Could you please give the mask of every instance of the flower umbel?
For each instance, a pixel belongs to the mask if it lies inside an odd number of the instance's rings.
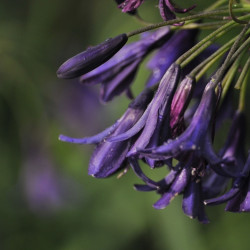
[[[202,12],[176,19],[176,13],[187,13],[195,7],[180,8],[170,0],[159,0],[160,14],[165,21],[155,24],[112,38],[73,57],[64,63],[57,72],[59,78],[80,78],[81,83],[90,85],[101,84],[101,102],[108,102],[125,92],[132,101],[123,115],[111,126],[94,136],[81,138],[76,138],[60,135],[59,140],[79,144],[97,144],[90,159],[88,173],[97,178],[106,178],[122,170],[125,174],[130,168],[143,183],[134,186],[137,191],[155,191],[160,197],[152,206],[157,209],[162,209],[168,206],[177,195],[182,196],[182,207],[184,214],[203,223],[209,222],[205,212],[205,206],[227,202],[225,211],[238,212],[250,211],[250,155],[245,157],[246,146],[245,137],[247,128],[246,123],[247,84],[250,78],[249,69],[250,19],[248,2],[233,8],[231,0],[229,11],[218,7],[223,4],[221,0]],[[132,85],[140,65],[154,49],[155,53],[146,64],[151,73],[146,83],[142,83],[142,92],[133,99]],[[137,8],[145,2],[141,0],[116,0],[117,5],[124,12],[137,16]],[[142,168],[166,168],[167,173],[159,180],[155,180],[146,174]],[[213,42],[226,34],[232,35],[231,40],[225,43],[220,39],[219,45]],[[146,32],[137,41],[124,45],[130,37]],[[198,33],[205,37],[196,43]],[[209,34],[202,33],[204,29],[212,30]],[[217,153],[216,148],[222,148]],[[226,129],[230,123],[230,130]],[[223,139],[225,143],[219,143]],[[156,29],[154,32],[147,32]]]

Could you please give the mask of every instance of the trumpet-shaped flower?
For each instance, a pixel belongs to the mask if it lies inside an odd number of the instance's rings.
[[[108,139],[111,136],[117,136],[127,130],[134,126],[134,125],[142,116],[147,106],[151,100],[153,95],[153,91],[149,89],[145,89],[130,105],[122,117],[112,126],[108,128],[102,132],[94,136],[78,139],[60,135],[59,140],[67,142],[81,144],[89,144],[93,143],[97,145],[94,151],[90,160],[88,174],[98,178],[104,178],[114,173],[118,170],[125,166],[126,162],[126,156],[135,138],[132,138],[124,141],[118,142],[109,142]]]

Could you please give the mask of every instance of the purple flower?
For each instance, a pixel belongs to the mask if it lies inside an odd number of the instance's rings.
[[[123,12],[129,12],[134,11],[145,1],[143,0],[119,0],[115,2],[120,3],[118,7],[122,9]]]
[[[146,184],[139,184],[135,185],[135,189],[139,191],[155,191],[160,194],[161,194],[161,198],[153,205],[154,208],[159,209],[163,209],[168,206],[173,199],[179,194],[183,194],[183,205],[182,205],[184,213],[191,218],[197,218],[200,222],[205,223],[209,222],[206,216],[204,208],[201,185],[201,181],[200,177],[204,171],[204,163],[195,157],[192,156],[184,162],[179,162],[177,166],[173,167],[169,173],[165,178],[158,182],[156,182],[146,177],[140,168],[138,162],[134,159],[129,160],[131,167],[137,175],[137,176],[143,180]]]
[[[196,29],[192,30],[183,30],[179,31],[172,36],[159,50],[153,58],[151,59],[147,65],[148,68],[152,70],[152,73],[149,78],[146,84],[147,87],[150,87],[156,84],[158,84],[168,68],[177,60],[179,56],[180,56],[188,50],[194,45],[198,31]]]
[[[202,192],[201,185],[201,180],[199,179],[192,179],[188,184],[185,189],[183,196],[183,201],[182,206],[184,213],[188,216],[193,219],[197,218],[201,223],[205,224],[209,223],[209,221],[205,213],[205,208],[204,208]]]
[[[57,75],[58,77],[67,79],[74,78],[78,77],[96,68],[111,58],[115,54],[124,46],[128,39],[127,34],[122,34],[116,37],[108,39],[104,42],[96,46],[90,48],[85,51],[80,53],[73,57],[69,59],[58,68]]]
[[[246,177],[248,174],[250,160],[244,167],[245,159],[245,152],[244,148],[245,144],[246,124],[246,120],[245,116],[242,112],[238,111],[235,114],[225,145],[221,151],[220,154],[222,157],[228,164],[221,164],[224,172],[228,173],[228,177],[232,176],[235,180],[235,183],[232,189],[227,193],[219,197],[213,198],[218,195],[219,195],[229,180],[229,178],[221,177],[224,175],[219,172],[215,173],[212,176],[212,184],[209,180],[211,187],[206,187],[206,193],[208,193],[206,203],[210,205],[217,204],[224,202],[230,199],[240,191],[239,186],[244,186],[243,190],[247,189],[246,188]],[[212,168],[216,172],[219,170],[216,165]],[[214,189],[218,191],[214,193]],[[231,202],[234,204],[234,201]],[[235,205],[232,206],[235,207]]]
[[[115,0],[115,1],[118,5],[118,7],[122,5],[125,1],[126,0]],[[136,13],[136,9],[126,12],[131,15],[137,14]]]
[[[250,174],[249,176],[250,170],[250,153],[243,169],[240,174],[241,176],[237,178],[234,179],[232,187],[230,190],[221,196],[212,199],[206,200],[203,202],[207,205],[215,205],[220,204],[226,202],[228,202],[225,210],[233,212],[243,212],[250,211]]]
[[[126,156],[135,138],[131,138],[120,142],[109,142],[108,139],[111,136],[117,136],[123,133],[133,127],[136,123],[142,116],[153,96],[153,91],[149,89],[145,89],[129,106],[127,110],[121,118],[112,126],[108,128],[102,132],[94,136],[77,139],[69,137],[62,135],[60,135],[59,139],[66,142],[82,144],[88,144],[93,143],[98,144],[94,151],[89,164],[89,169],[88,174],[98,178],[104,178],[114,173],[118,170],[125,166],[126,162]]]
[[[129,44],[125,46],[113,57],[108,61],[97,68],[86,74],[81,77],[80,80],[82,83],[89,84],[94,84],[101,83],[101,100],[105,102],[109,101],[115,96],[120,94],[125,91],[128,91],[130,86],[134,79],[137,72],[139,66],[143,59],[154,49],[158,48],[164,41],[168,40],[171,35],[169,27],[164,27],[144,37],[140,40],[136,42]]]
[[[191,10],[197,6],[195,5],[194,5],[188,8],[182,8],[176,7],[176,5],[171,2],[173,1],[169,0],[159,0],[159,5],[160,13],[164,21],[175,19],[176,17],[175,13],[185,13]],[[181,24],[174,24],[177,25],[183,25]]]
[[[243,178],[242,183],[240,188],[233,198],[229,200],[227,204],[225,209],[226,211],[235,212],[250,212],[250,178],[248,177],[245,181]]]
[[[143,148],[161,145],[165,141],[168,136],[168,125],[170,109],[173,96],[176,89],[179,78],[180,69],[179,65],[173,64],[167,71],[162,79],[155,95],[148,107],[141,118],[131,129],[115,137],[114,136],[109,139],[109,141],[121,141],[126,140],[137,134],[141,131],[140,135],[128,153],[128,156],[133,156],[136,152],[136,148]]]
[[[185,157],[189,152],[195,152],[197,157],[204,157],[209,163],[213,164],[217,164],[221,162],[221,160],[215,153],[212,147],[211,137],[212,127],[214,121],[214,117],[217,100],[215,92],[215,88],[212,79],[207,85],[204,91],[202,98],[198,107],[190,124],[186,130],[178,137],[172,140],[170,140],[165,144],[156,148],[148,149],[140,149],[138,146],[137,150],[139,154],[158,159],[167,159],[172,157],[179,158]]]
[[[245,149],[246,125],[246,118],[244,113],[240,111],[236,111],[235,115],[234,115],[232,124],[229,132],[227,138],[225,145],[221,151],[220,154],[222,158],[227,164],[222,163],[222,167],[228,171],[233,176],[239,176],[239,175],[243,168],[246,157],[245,154]]]
[[[215,197],[221,193],[226,187],[230,179],[230,178],[234,178],[239,177],[244,166],[245,159],[244,140],[246,132],[246,124],[245,117],[243,113],[238,110],[235,114],[228,136],[227,140],[224,146],[218,155],[224,160],[220,164],[208,165],[207,176],[203,184],[203,192],[205,193],[204,197],[207,199],[211,199]]]
[[[170,120],[170,125],[171,129],[172,137],[175,138],[181,134],[185,129],[184,114],[191,100],[193,91],[196,84],[194,79],[188,76],[186,76],[181,82],[178,87],[174,95],[173,100],[171,105]]]

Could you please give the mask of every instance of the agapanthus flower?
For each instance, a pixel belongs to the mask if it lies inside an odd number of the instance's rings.
[[[207,165],[207,172],[203,182],[203,191],[205,199],[210,199],[215,197],[222,193],[226,188],[231,178],[230,177],[236,178],[236,177],[240,176],[244,166],[245,160],[245,152],[244,148],[245,144],[246,124],[245,116],[241,111],[237,111],[234,116],[229,133],[228,134],[225,144],[219,153],[219,156],[229,164],[221,163],[219,169],[216,165],[214,166]],[[220,168],[222,168],[223,172],[220,171]]]
[[[105,102],[112,100],[114,96],[118,95],[125,91],[126,91],[130,98],[131,96],[130,86],[134,79],[137,72],[139,66],[143,59],[154,49],[158,48],[163,43],[171,37],[171,33],[169,27],[163,27],[155,32],[148,34],[138,41],[129,44],[123,47],[118,53],[105,63],[88,73],[81,76],[80,81],[86,84],[94,84],[101,83],[101,100]]]
[[[144,112],[147,107],[153,96],[153,90],[149,89],[145,89],[130,105],[122,117],[113,125],[102,132],[94,136],[77,139],[69,137],[62,135],[59,138],[60,140],[72,143],[83,144],[97,144],[97,145],[90,160],[88,174],[98,178],[104,178],[114,173],[126,165],[126,156],[128,152],[133,144],[135,137],[130,138],[126,140],[119,142],[109,142],[108,139],[111,136],[117,136],[128,130],[135,125],[138,120],[142,117]]]
[[[172,140],[170,140],[163,145],[156,148],[149,149],[145,149],[145,150],[137,148],[138,153],[143,155],[147,155],[154,158],[159,159],[167,159],[173,157],[181,157],[186,155],[186,153],[195,151],[197,155],[204,157],[206,160],[212,164],[215,164],[221,162],[221,159],[217,156],[212,147],[211,131],[213,123],[213,118],[214,118],[217,99],[215,91],[215,86],[211,80],[207,85],[204,91],[202,98],[198,107],[190,124],[186,130],[178,137]]]
[[[228,202],[226,208],[227,211],[236,212],[243,212],[250,211],[250,205],[249,207],[250,201],[250,194],[249,196],[250,190],[250,174],[249,176],[250,170],[250,153],[246,162],[241,172],[240,171],[240,176],[234,179],[231,189],[221,196],[211,199],[205,201],[205,204],[209,205],[213,205],[220,204],[226,202]]]
[[[167,138],[168,134],[167,123],[168,122],[172,99],[178,83],[180,73],[180,69],[178,65],[173,64],[167,71],[161,81],[154,97],[145,112],[141,119],[129,130],[115,137],[114,136],[109,139],[111,141],[122,141],[132,137],[137,134],[141,131],[140,135],[128,153],[128,157],[136,153],[136,147],[143,148],[161,145]]]
[[[186,215],[192,218],[197,218],[200,222],[205,223],[209,222],[205,213],[203,201],[200,175],[204,172],[204,162],[190,155],[190,158],[184,162],[180,162],[174,167],[171,170],[165,178],[158,182],[155,182],[145,176],[141,170],[136,160],[130,160],[130,164],[132,168],[137,174],[146,184],[139,184],[135,185],[135,189],[139,191],[155,191],[161,195],[161,197],[156,203],[152,206],[157,209],[163,209],[168,206],[173,199],[179,194],[183,194],[183,210]]]
[[[184,114],[191,100],[192,96],[195,86],[196,86],[195,81],[192,77],[188,76],[186,76],[181,82],[178,87],[174,95],[173,100],[171,104],[170,121],[170,125],[171,129],[172,137],[175,138],[181,134],[186,128],[184,118]]]

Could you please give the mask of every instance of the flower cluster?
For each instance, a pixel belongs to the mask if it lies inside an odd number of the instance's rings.
[[[176,13],[185,13],[191,10],[197,6],[194,5],[188,8],[181,8],[177,6],[170,0],[159,0],[159,4],[158,4],[161,17],[166,21],[167,20],[172,20],[176,18],[175,12]],[[118,7],[122,9],[122,11],[130,14],[134,14],[136,13],[136,9],[145,1],[143,0],[116,0]]]
[[[194,8],[183,9],[176,7],[170,0],[158,0],[161,15],[166,22],[145,27],[140,30],[112,38],[71,58],[60,67],[57,73],[59,78],[80,78],[81,84],[101,84],[101,101],[106,102],[125,92],[132,101],[125,112],[113,125],[96,135],[90,137],[76,138],[60,135],[59,140],[67,142],[81,144],[97,144],[89,163],[89,174],[97,178],[106,178],[120,171],[126,172],[131,168],[143,183],[134,186],[137,191],[154,191],[161,196],[153,206],[157,209],[164,209],[178,195],[183,195],[182,207],[185,214],[191,218],[196,218],[202,223],[209,223],[204,206],[227,202],[226,210],[234,212],[250,211],[250,155],[246,156],[246,121],[245,104],[246,86],[249,79],[249,32],[249,14],[245,14],[245,9],[235,8],[243,15],[238,19],[233,16],[231,7],[230,15],[233,20],[224,16],[228,11],[224,9],[206,12],[183,18],[176,18],[175,13],[184,13]],[[131,87],[141,62],[154,50],[158,50],[148,61],[147,66],[151,73],[141,93],[133,99]],[[116,1],[123,12],[133,14],[144,1],[132,0]],[[143,172],[143,168],[166,168],[166,176],[159,180],[153,180]],[[220,46],[213,44],[216,40],[232,29],[238,30],[238,35]],[[220,145],[221,150],[215,150],[214,142],[223,129],[226,141]],[[145,33],[138,41],[125,45],[130,36],[156,29],[158,30]],[[199,32],[204,28],[212,29],[211,33],[197,43]],[[220,21],[203,22],[203,18],[215,17]],[[228,120],[232,124],[227,129]]]

